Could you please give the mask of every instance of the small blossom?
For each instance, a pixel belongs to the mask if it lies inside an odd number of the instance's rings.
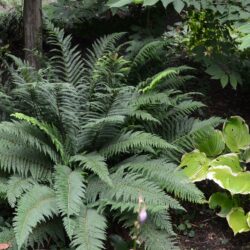
[[[146,221],[147,217],[147,212],[145,207],[144,208],[143,207],[139,213],[139,214],[138,218],[141,224],[142,224]]]

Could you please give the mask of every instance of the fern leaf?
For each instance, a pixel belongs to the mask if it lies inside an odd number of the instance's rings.
[[[106,226],[106,220],[102,215],[98,214],[96,210],[87,208],[88,207],[82,207],[80,214],[77,218],[75,233],[74,239],[72,243],[76,250],[97,250],[104,249],[104,244],[103,242],[106,238],[105,232]]]
[[[136,211],[138,208],[138,197],[141,196],[143,197],[148,210],[154,212],[171,207],[175,209],[182,209],[179,203],[174,199],[169,196],[155,183],[149,180],[143,176],[139,174],[130,173],[126,174],[119,170],[114,174],[112,175],[113,187],[109,187],[104,185],[102,186],[97,182],[90,183],[88,188],[87,193],[91,190],[93,184],[96,189],[91,195],[92,197],[100,194],[100,199],[108,204],[112,205],[112,209],[119,209],[122,211],[129,210]],[[97,194],[94,193],[97,192]]]
[[[10,245],[11,246],[11,250],[18,250],[18,249],[15,237],[15,233],[13,229],[8,228],[4,227],[5,228],[1,228],[0,237],[0,242],[2,243],[6,243]]]
[[[16,176],[12,176],[9,180],[7,186],[7,198],[9,203],[11,207],[15,207],[17,200],[18,199],[20,198],[22,194],[31,189],[35,182],[33,179],[29,178],[23,178]]]
[[[166,233],[166,231],[160,230],[159,230],[149,221],[147,223],[142,226],[141,234],[141,238],[144,243],[145,250],[167,250],[165,249],[172,250],[178,250],[179,248],[173,238]]]
[[[126,153],[136,149],[146,149],[146,147],[151,147],[159,149],[174,149],[175,147],[161,138],[155,135],[149,133],[141,132],[126,132],[128,133],[122,135],[114,141],[113,142],[112,144],[108,145],[100,151],[101,153],[102,154],[109,157],[117,155],[121,153]]]
[[[47,219],[52,217],[58,214],[58,212],[55,194],[53,190],[45,186],[35,185],[32,189],[23,196],[18,203],[16,214],[14,218],[14,229],[16,237],[17,244],[19,249],[27,242],[28,238],[32,231],[39,223],[43,222]]]
[[[57,205],[60,211],[64,217],[64,225],[69,236],[71,238],[73,234],[74,222],[69,218],[79,214],[81,205],[85,196],[85,192],[84,179],[80,171],[72,171],[69,167],[65,166],[57,165],[55,175],[55,185]]]
[[[12,115],[12,116],[20,120],[23,120],[34,126],[38,126],[37,127],[48,135],[55,146],[57,150],[60,154],[64,162],[67,162],[67,157],[65,151],[64,153],[64,148],[62,143],[61,140],[60,135],[56,128],[53,126],[51,126],[43,122],[39,122],[38,120],[33,117],[30,117],[25,115],[21,113],[16,113]]]
[[[79,162],[83,169],[87,169],[93,172],[101,179],[106,183],[111,186],[112,186],[112,182],[109,176],[109,173],[106,162],[105,163],[105,158],[96,152],[92,153],[91,153],[83,155],[78,155],[74,156],[71,158],[71,162]]]

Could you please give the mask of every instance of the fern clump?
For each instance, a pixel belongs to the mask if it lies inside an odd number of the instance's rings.
[[[10,206],[15,209],[12,228],[6,228],[0,235],[1,241],[9,242],[18,249],[44,245],[49,248],[52,243],[64,248],[93,250],[104,249],[107,238],[107,217],[113,212],[117,221],[123,221],[124,226],[133,232],[133,220],[138,214],[138,200],[141,196],[150,214],[146,224],[141,227],[140,238],[146,249],[177,249],[170,219],[168,209],[182,209],[180,200],[202,203],[204,198],[202,194],[177,167],[180,155],[192,148],[192,138],[209,127],[215,126],[221,122],[219,118],[201,121],[191,117],[193,112],[202,107],[202,103],[193,100],[194,93],[184,93],[174,88],[185,82],[185,71],[190,69],[185,67],[171,68],[140,82],[137,86],[129,80],[134,71],[134,67],[142,67],[148,54],[141,51],[135,58],[135,62],[130,62],[119,50],[116,44],[124,34],[113,34],[96,41],[83,60],[77,47],[71,47],[71,36],[65,36],[64,31],[54,27],[52,23],[47,23],[49,34],[49,43],[53,47],[49,67],[36,71],[18,59],[13,57],[17,64],[17,69],[12,71],[13,88],[8,97],[14,105],[11,111],[5,114],[10,120],[0,123],[0,168],[2,175],[0,189]],[[55,226],[61,228],[56,233]]]

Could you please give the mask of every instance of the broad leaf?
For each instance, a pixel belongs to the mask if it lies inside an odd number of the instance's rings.
[[[218,167],[213,167],[209,168],[207,176],[208,179],[212,180],[218,184],[221,187],[228,190],[229,191],[233,194],[250,194],[250,172],[241,172],[237,173],[233,172],[231,168],[227,166],[216,166]]]
[[[237,207],[237,208],[232,209],[230,213],[226,216],[229,225],[232,229],[235,235],[238,233],[246,232],[250,231],[250,228],[247,223],[247,216],[246,216],[244,211],[241,207]]]
[[[242,158],[246,163],[250,163],[250,147],[249,147],[243,152],[242,157]]]
[[[151,6],[156,4],[159,0],[144,0],[143,3],[144,6]]]
[[[250,138],[248,125],[246,123],[241,117],[237,116],[232,116],[232,117],[228,119],[228,121],[224,124],[223,129],[223,133],[225,140],[226,144],[231,151],[234,152],[239,152],[241,148],[242,149],[246,148],[250,143]]]
[[[221,217],[226,217],[233,207],[235,207],[236,203],[227,193],[216,192],[218,193],[214,193],[209,199],[209,206],[211,209],[215,209],[218,207],[220,208],[220,212],[216,214]]]
[[[174,1],[172,0],[161,0],[162,3],[165,8],[167,8],[168,5]]]
[[[207,172],[209,167],[209,160],[206,156],[206,154],[201,152],[197,150],[194,151],[183,155],[181,162],[180,167],[185,167],[183,171],[193,182],[201,181],[205,179],[206,179]]]
[[[119,8],[129,4],[132,3],[132,0],[112,0],[108,1],[107,5],[111,8]]]
[[[185,6],[185,3],[181,0],[175,0],[173,3],[175,10],[179,13],[182,11]]]
[[[216,156],[222,153],[225,147],[224,139],[221,131],[212,129],[207,132],[208,133],[204,133],[201,135],[197,135],[195,138],[195,143],[197,148],[202,152],[206,153],[207,156]]]
[[[230,167],[233,172],[237,173],[242,171],[243,169],[241,168],[239,159],[238,155],[234,153],[232,153],[228,154],[222,155],[211,161],[210,166],[214,167],[219,166],[226,166]]]

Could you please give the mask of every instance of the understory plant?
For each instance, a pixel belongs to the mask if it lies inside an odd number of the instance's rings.
[[[48,22],[47,27],[49,34],[50,58],[44,67],[37,71],[18,58],[11,56],[17,67],[12,69],[12,82],[11,91],[3,92],[4,97],[1,109],[7,120],[0,123],[0,168],[1,174],[0,191],[2,199],[15,211],[12,223],[2,228],[0,232],[0,242],[11,244],[13,249],[25,249],[41,247],[48,249],[58,248],[63,249],[95,250],[107,248],[107,228],[112,231],[112,223],[120,223],[126,228],[134,241],[134,249],[140,246],[149,250],[178,249],[168,209],[183,209],[179,200],[201,203],[205,200],[203,195],[185,175],[182,170],[176,168],[178,159],[183,153],[192,148],[192,137],[196,134],[220,123],[221,119],[215,117],[202,121],[191,117],[192,113],[205,105],[192,99],[198,93],[184,93],[176,89],[191,78],[187,73],[191,68],[185,66],[167,69],[137,83],[130,82],[132,72],[144,63],[146,55],[143,51],[131,62],[121,54],[118,42],[125,34],[112,34],[97,40],[83,58],[80,51],[71,44],[71,36],[66,36],[63,30],[58,29]],[[134,222],[137,221],[138,211],[145,224],[139,226],[139,231],[135,232]],[[143,210],[139,207],[143,202]]]
[[[247,209],[249,201],[250,187],[250,172],[248,166],[250,159],[250,138],[249,129],[245,121],[240,116],[233,116],[226,121],[225,122],[222,131],[213,129],[195,136],[194,141],[195,141],[196,149],[192,152],[184,155],[181,162],[180,167],[184,169],[185,174],[194,182],[199,182],[205,180],[211,180],[219,186],[221,191],[211,195],[208,202],[211,209],[219,209],[218,216],[225,218],[235,234],[250,231],[250,213]]]

